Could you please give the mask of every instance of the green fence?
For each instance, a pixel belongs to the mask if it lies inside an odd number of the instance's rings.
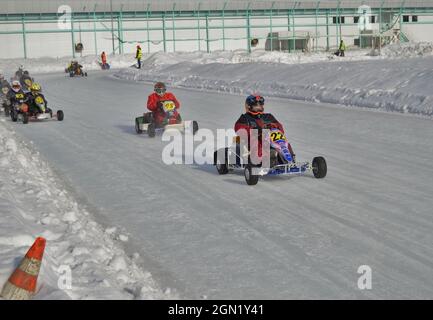
[[[338,5],[333,8],[323,8],[318,0],[314,8],[287,7],[283,9],[274,7],[275,2],[270,2],[267,8],[257,9],[250,5],[238,10],[226,10],[226,3],[217,10],[204,10],[198,5],[196,10],[183,11],[178,8],[175,2],[170,10],[154,11],[149,6],[143,11],[124,11],[123,6],[110,12],[99,12],[97,6],[80,12],[73,12],[67,20],[67,28],[60,28],[58,24],[65,17],[60,13],[0,14],[0,44],[2,35],[19,35],[22,42],[23,56],[28,57],[29,43],[28,36],[48,34],[58,37],[65,35],[70,37],[70,55],[75,57],[76,53],[75,47],[83,34],[92,35],[94,53],[98,54],[102,33],[109,34],[111,54],[124,53],[126,45],[144,44],[144,51],[152,52],[151,46],[162,44],[163,52],[185,50],[184,43],[201,51],[210,52],[214,50],[245,49],[250,53],[255,43],[266,43],[266,50],[280,50],[291,52],[302,49],[297,47],[297,40],[307,39],[312,42],[309,51],[330,50],[338,46],[340,40],[360,39],[364,37],[370,37],[359,30],[359,18],[364,15],[359,8],[345,8]],[[376,17],[369,22],[379,31],[379,35],[384,34],[393,28],[402,31],[405,26],[416,25],[433,25],[433,7],[406,7],[403,0],[400,7],[393,8],[381,6],[371,8],[370,15]],[[275,48],[277,42],[287,40],[288,46]],[[405,33],[400,32],[400,40],[410,41]],[[413,17],[409,21],[405,16]],[[308,34],[302,34],[306,29]]]

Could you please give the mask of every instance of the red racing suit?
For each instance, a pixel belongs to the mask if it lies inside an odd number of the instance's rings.
[[[251,153],[255,151],[251,149],[259,148],[257,154],[260,158],[262,155],[262,149],[261,130],[265,129],[278,128],[284,135],[284,130],[282,125],[276,119],[272,114],[268,113],[256,113],[248,112],[241,115],[235,124],[234,130],[237,134],[241,129],[245,130],[248,135],[248,147]],[[250,129],[258,129],[258,141],[252,141],[249,139],[254,137],[254,135],[250,135]],[[288,146],[289,150],[292,155],[294,154],[289,142]]]
[[[173,93],[166,92],[162,97],[155,92],[148,96],[147,107],[153,114],[153,118],[156,124],[158,125],[162,124],[166,116],[165,112],[162,108],[162,103],[166,101],[172,101],[175,105],[175,109],[173,115],[174,118],[177,118],[179,114],[177,110],[180,108],[180,104]]]

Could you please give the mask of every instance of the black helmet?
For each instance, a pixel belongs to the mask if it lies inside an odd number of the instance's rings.
[[[157,94],[162,95],[166,92],[166,87],[164,83],[162,82],[157,82],[154,86],[154,90]]]
[[[246,99],[246,103],[249,107],[253,107],[254,106],[259,105],[263,106],[265,101],[263,97],[259,95],[255,96],[253,95],[249,95]]]

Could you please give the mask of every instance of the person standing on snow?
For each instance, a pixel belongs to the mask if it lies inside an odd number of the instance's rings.
[[[172,124],[168,122],[175,120],[178,124],[181,120],[180,116],[177,110],[180,108],[180,104],[174,94],[166,91],[166,87],[164,83],[158,81],[154,86],[154,92],[148,96],[147,107],[151,112],[144,114],[144,122],[146,123],[153,122],[148,118],[152,117],[154,122],[157,127],[167,124]],[[174,110],[171,111],[172,113],[169,120],[167,117],[167,113],[164,109],[164,103],[174,103]]]
[[[136,55],[135,57],[137,60],[137,68],[140,69],[141,69],[141,62],[142,54],[142,50],[140,46],[141,45],[137,45]]]
[[[106,69],[107,65],[107,60],[106,55],[104,50],[101,55],[102,67],[102,69]]]
[[[343,40],[341,40],[340,43],[338,52],[337,56],[344,57],[345,57],[346,46]]]

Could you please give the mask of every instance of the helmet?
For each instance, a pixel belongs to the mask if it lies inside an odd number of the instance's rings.
[[[33,83],[30,88],[31,91],[34,92],[40,92],[41,90],[41,86],[37,83]]]
[[[138,43],[137,48],[141,48],[139,44]]]
[[[265,101],[263,97],[259,95],[249,95],[246,99],[245,104],[248,111],[252,112],[256,112],[260,113],[264,111],[264,101]]]
[[[29,75],[29,71],[26,70],[22,73],[25,75]]]
[[[249,95],[246,99],[246,101],[245,102],[248,107],[253,107],[258,105],[263,106],[265,101],[263,97],[259,95]]]
[[[162,82],[157,82],[154,86],[154,90],[157,94],[162,96],[166,91],[166,87],[164,83]]]
[[[19,81],[18,80],[14,80],[12,83],[12,90],[15,92],[19,92],[17,91],[21,90],[21,85]]]

